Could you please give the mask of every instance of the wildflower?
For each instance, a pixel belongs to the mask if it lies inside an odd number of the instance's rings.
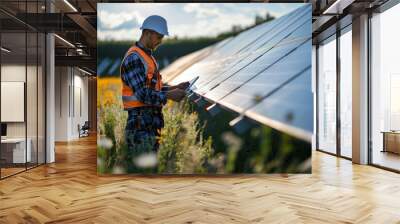
[[[115,174],[126,174],[126,172],[124,168],[120,166],[116,165],[118,166],[114,166],[112,170],[112,173]]]
[[[113,143],[112,140],[106,137],[101,137],[99,141],[98,142],[98,146],[106,149],[109,149],[113,147]]]
[[[242,144],[242,140],[231,132],[226,132],[222,134],[222,138],[225,143],[229,146],[228,150],[230,151],[234,151],[235,152],[239,151]]]
[[[97,166],[102,167],[104,164],[103,159],[102,159],[99,157],[97,157]]]
[[[155,167],[157,164],[157,157],[155,153],[143,153],[134,159],[134,162],[136,166],[143,168]]]

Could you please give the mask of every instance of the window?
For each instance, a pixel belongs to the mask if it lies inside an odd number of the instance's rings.
[[[0,178],[4,178],[37,166],[37,165],[45,163],[45,74],[44,66],[45,64],[45,35],[11,16],[1,12],[0,17],[11,22],[0,24],[0,42],[1,48],[0,67],[1,71],[0,80],[1,97],[0,98],[1,124],[5,129],[2,134],[2,138],[0,146]],[[16,11],[21,16],[27,13],[41,13],[41,6],[45,1],[23,2],[9,2],[0,3],[0,6],[8,6]],[[12,99],[10,95],[14,96]]]
[[[352,38],[351,25],[342,31],[340,38],[340,123],[340,150],[341,156],[352,158]]]
[[[399,103],[400,95],[400,66],[398,54],[400,51],[400,34],[398,31],[398,21],[400,21],[400,3],[382,13],[374,15],[371,20],[372,38],[371,36],[372,43],[371,56],[372,60],[371,87],[371,115],[372,159],[373,164],[397,170],[400,170],[400,107]]]
[[[324,151],[332,153],[336,153],[336,37],[335,35],[319,45],[318,50],[318,94],[319,92],[318,101],[318,127],[319,131],[318,136],[318,149]]]

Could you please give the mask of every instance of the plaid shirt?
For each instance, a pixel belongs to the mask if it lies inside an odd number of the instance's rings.
[[[146,104],[157,106],[163,106],[167,101],[165,92],[168,88],[166,85],[161,91],[157,91],[146,87],[146,79],[145,68],[140,58],[136,53],[132,53],[122,62],[121,69],[121,78],[123,82],[133,90],[137,99],[142,102]],[[137,127],[136,123],[140,124],[141,129],[155,129],[163,127],[163,118],[162,113],[152,113],[149,108],[143,107],[139,107],[137,108],[133,108],[128,110],[128,122],[127,129],[133,130]],[[149,55],[152,55],[152,51],[145,48],[138,42],[136,42],[136,46],[140,47],[143,50]],[[158,110],[156,106],[153,110]]]
[[[157,91],[146,87],[146,80],[147,78],[145,72],[145,68],[140,58],[136,53],[129,54],[129,56],[125,58],[121,67],[121,77],[122,81],[134,91],[136,96],[138,100],[146,104],[158,106],[161,106],[165,104],[167,100],[165,94],[165,88],[161,91]],[[147,54],[152,55],[152,51],[144,48],[139,42],[135,44],[147,53]]]

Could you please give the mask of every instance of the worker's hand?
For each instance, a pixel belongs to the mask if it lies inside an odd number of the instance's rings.
[[[189,87],[190,83],[188,82],[183,82],[177,85],[176,86],[176,87],[182,90],[185,90]]]
[[[169,91],[167,91],[166,95],[167,99],[170,99],[177,102],[181,101],[184,97],[185,97],[186,93],[185,91],[179,88],[174,89]]]

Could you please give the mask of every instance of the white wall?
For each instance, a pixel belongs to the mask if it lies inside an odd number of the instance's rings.
[[[56,67],[55,70],[55,141],[68,141],[68,118],[69,116],[68,111],[69,107],[68,102],[69,98],[68,93],[68,89],[70,81],[69,82],[70,77],[68,75],[68,67]]]
[[[25,65],[8,65],[6,64],[1,66],[1,81],[11,81],[26,82],[25,78],[26,74]],[[25,122],[7,122],[7,137],[25,137]],[[36,88],[27,88],[27,106],[31,108],[36,108],[37,103],[36,100]],[[35,138],[36,136],[36,123],[37,117],[36,113],[27,113],[27,118],[28,122],[34,121],[34,124],[28,123],[28,138],[30,133],[34,131],[31,131],[31,127],[35,132]],[[27,69],[28,74],[36,74],[36,67],[32,66],[28,66]],[[29,85],[36,86],[36,80],[29,80]],[[0,108],[3,110],[7,110],[7,108]],[[42,105],[38,105],[39,107]]]
[[[1,81],[18,81],[25,82],[25,65],[2,65],[1,68]],[[7,137],[25,137],[25,123],[23,122],[9,122],[11,123],[7,123]],[[1,108],[1,110],[7,110],[7,108]]]
[[[56,132],[55,141],[70,141],[79,138],[78,128],[78,124],[83,125],[88,119],[88,78],[83,76],[84,74],[75,68],[69,67],[56,67],[56,81],[55,106]]]
[[[80,72],[81,71],[75,69],[74,72],[74,80],[73,84],[74,88],[74,93],[73,91],[74,96],[72,96],[74,100],[74,106],[72,116],[73,114],[72,125],[72,130],[71,134],[74,138],[78,137],[78,127],[77,129],[78,124],[83,125],[85,121],[88,121],[88,78],[86,77],[80,76],[84,74]]]

